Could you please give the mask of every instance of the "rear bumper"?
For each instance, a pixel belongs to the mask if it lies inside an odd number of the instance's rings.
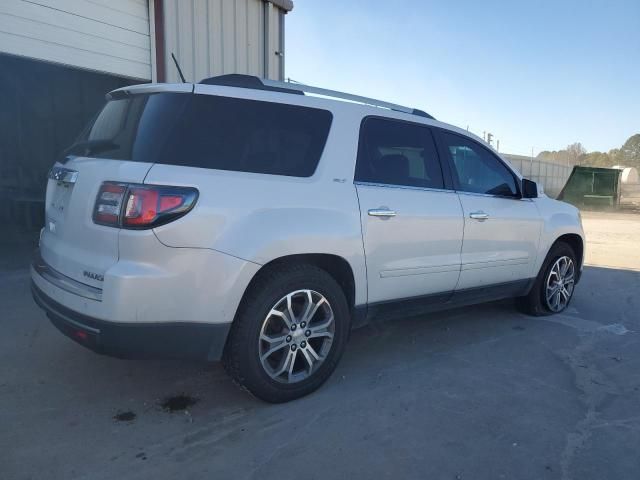
[[[32,282],[32,293],[35,301],[45,312],[54,325],[65,335],[84,346],[98,353],[123,358],[178,358],[199,360],[216,361],[221,358],[231,323],[209,324],[196,322],[148,323],[126,323],[101,320],[76,312],[55,301]]]

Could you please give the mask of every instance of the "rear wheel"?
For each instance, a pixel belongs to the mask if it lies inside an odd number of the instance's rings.
[[[557,242],[550,250],[531,290],[528,295],[518,299],[518,306],[525,313],[536,316],[548,315],[563,312],[568,306],[573,296],[578,270],[578,266],[575,253],[569,245],[563,242]]]
[[[268,402],[285,402],[310,393],[319,387],[333,372],[344,350],[350,326],[349,310],[344,293],[335,280],[325,271],[312,265],[290,265],[271,269],[260,274],[246,294],[235,320],[226,349],[224,361],[226,369],[237,382],[256,396]]]

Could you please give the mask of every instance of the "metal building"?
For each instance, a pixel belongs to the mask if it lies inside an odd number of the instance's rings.
[[[274,79],[282,79],[284,75],[284,15],[294,7],[290,0],[19,0],[3,0],[0,4],[0,53],[9,54],[144,81],[178,81],[170,55],[175,52],[189,81],[197,81],[205,77],[225,73],[246,73]]]
[[[180,81],[171,54],[177,57],[187,81],[196,82],[206,77],[227,73],[246,73],[273,79],[284,79],[284,15],[294,7],[289,0],[0,0],[0,90],[3,94],[0,100],[0,216],[39,226],[46,172],[60,152],[79,134],[82,127],[100,107],[107,91],[129,84],[156,81]]]
[[[282,0],[266,2],[259,0],[165,0],[161,2],[156,0],[155,7],[150,10],[154,20],[153,25],[164,25],[164,38],[158,37],[156,29],[155,64],[156,78],[161,81],[179,81],[171,56],[172,51],[178,59],[187,81],[198,81],[205,77],[229,73],[244,73],[277,80],[284,80],[284,14],[293,8],[292,0]]]

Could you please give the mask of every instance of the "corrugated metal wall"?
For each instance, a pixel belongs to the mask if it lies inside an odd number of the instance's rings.
[[[164,0],[164,20],[166,81],[173,82],[180,81],[171,56],[172,51],[176,56],[187,81],[199,81],[204,78],[227,73],[242,73],[282,80],[284,56],[280,54],[283,31],[283,11],[274,5],[258,0]],[[268,47],[265,51],[265,40],[268,36]],[[265,69],[265,57],[267,61],[268,69]]]
[[[143,80],[151,80],[151,64],[148,2],[143,0],[0,0],[0,51],[11,54]]]
[[[555,198],[560,192],[566,183],[571,173],[573,166],[518,155],[502,154],[524,177],[534,181],[542,185],[546,194],[550,197]]]

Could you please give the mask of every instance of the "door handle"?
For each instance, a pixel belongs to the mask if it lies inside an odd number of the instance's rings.
[[[475,219],[481,221],[487,220],[490,216],[488,214],[482,211],[477,211],[475,212],[471,212],[469,215],[470,218]]]
[[[385,217],[392,217],[396,216],[396,212],[387,208],[380,208],[376,209],[369,209],[368,211],[368,215],[370,216]]]

